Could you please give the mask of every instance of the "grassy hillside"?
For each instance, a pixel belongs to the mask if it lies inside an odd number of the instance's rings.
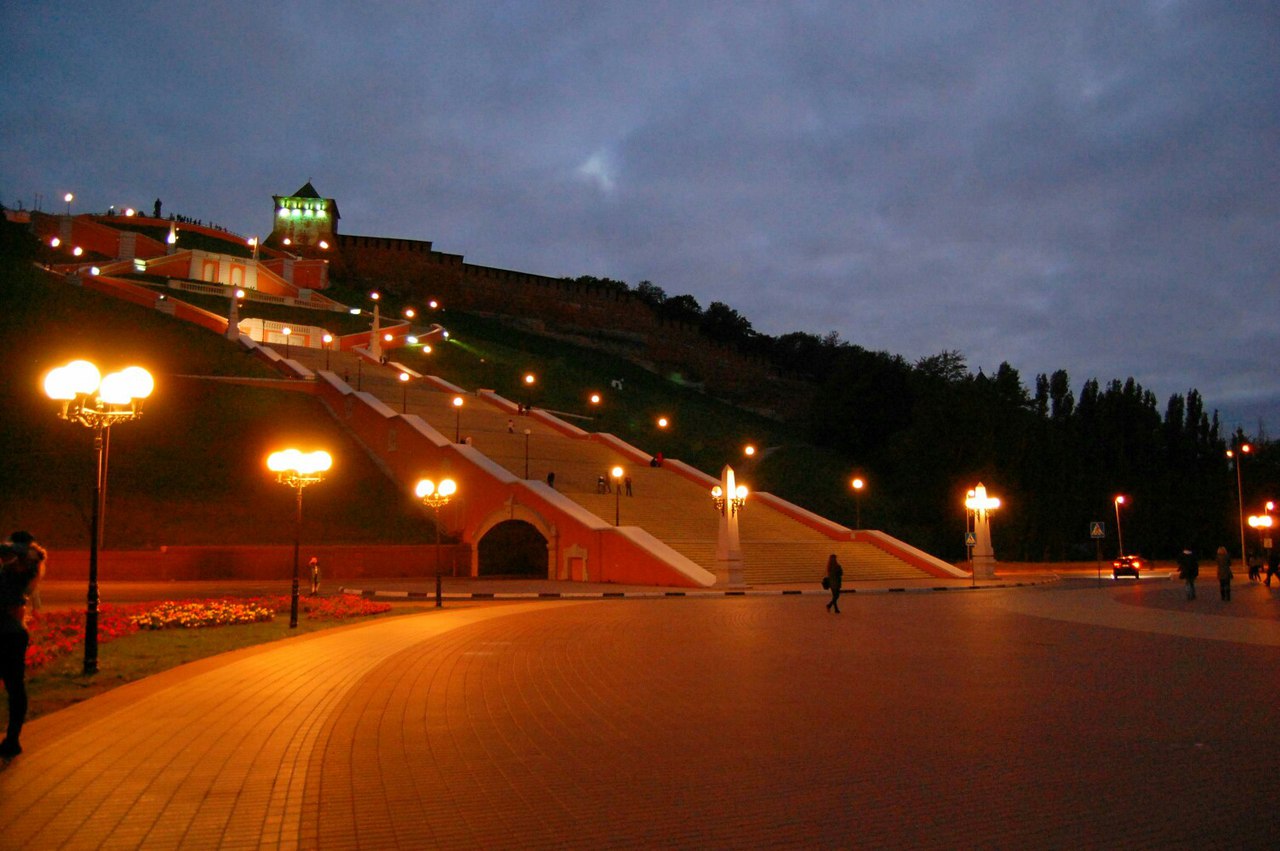
[[[420,507],[386,480],[315,399],[296,393],[230,386],[208,377],[239,375],[277,377],[258,360],[223,338],[149,310],[116,301],[32,269],[23,259],[26,243],[9,232],[0,273],[0,323],[11,350],[0,383],[7,404],[0,414],[0,529],[30,527],[55,546],[81,546],[86,540],[94,463],[90,430],[60,420],[39,387],[44,372],[77,356],[111,367],[140,363],[157,375],[157,389],[142,420],[113,430],[106,540],[107,547],[236,542],[281,544],[291,540],[292,503],[287,492],[265,473],[263,458],[286,443],[330,446],[341,461],[328,481],[308,491],[305,534],[312,542],[423,542],[432,540]],[[492,319],[447,311],[423,321],[441,321],[454,339],[428,354],[420,349],[397,349],[395,359],[468,388],[485,387],[564,415],[587,430],[611,432],[647,450],[680,458],[713,474],[729,462],[754,490],[769,490],[845,523],[853,523],[853,506],[847,490],[848,461],[796,442],[787,426],[715,400],[617,358],[518,330]],[[249,303],[243,315],[325,326],[342,334],[368,325],[368,318]],[[865,525],[873,525],[879,512],[870,499],[862,508]],[[742,448],[748,441],[764,451],[754,459],[743,458]],[[527,371],[539,379],[530,392],[521,381]],[[587,400],[593,390],[604,396],[598,407]],[[671,419],[666,430],[656,426],[659,415]],[[222,313],[226,302],[202,305]],[[622,391],[609,387],[612,379],[622,379]]]

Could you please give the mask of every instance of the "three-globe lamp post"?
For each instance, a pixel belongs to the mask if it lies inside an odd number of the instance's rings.
[[[442,607],[442,590],[440,544],[440,508],[447,505],[457,491],[457,486],[454,480],[446,478],[437,483],[431,479],[423,478],[417,482],[414,492],[424,505],[432,510],[435,529],[435,548],[436,608]]]
[[[275,474],[277,482],[294,489],[296,496],[293,563],[291,597],[290,628],[296,628],[298,623],[300,543],[302,520],[302,492],[305,487],[322,481],[332,465],[332,458],[329,453],[322,450],[305,453],[293,447],[269,455],[267,461],[268,470]]]
[[[80,424],[93,430],[97,460],[94,499],[91,512],[88,586],[85,626],[84,675],[92,675],[98,673],[98,613],[99,607],[98,558],[102,540],[102,516],[105,512],[105,501],[111,426],[135,420],[142,415],[142,403],[154,390],[154,379],[143,367],[133,366],[103,377],[95,364],[84,360],[76,360],[48,372],[43,381],[44,391],[49,398],[62,403],[58,416],[62,419]]]

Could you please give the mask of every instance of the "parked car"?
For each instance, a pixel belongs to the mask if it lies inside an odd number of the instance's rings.
[[[1141,559],[1135,555],[1123,555],[1113,561],[1112,572],[1113,579],[1117,579],[1122,575],[1129,575],[1138,580],[1140,574],[1140,570],[1143,566]]]

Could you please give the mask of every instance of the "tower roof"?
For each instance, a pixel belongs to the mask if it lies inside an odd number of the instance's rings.
[[[310,181],[308,181],[290,197],[296,197],[321,199],[321,197]]]

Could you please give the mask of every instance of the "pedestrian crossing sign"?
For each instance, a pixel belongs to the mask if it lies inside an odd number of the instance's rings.
[[[971,532],[967,532],[965,538],[965,545],[968,547],[972,547],[976,546],[976,537],[975,533]]]
[[[1094,539],[1101,539],[1105,538],[1105,523],[1097,521],[1093,521],[1090,525],[1090,536]]]

